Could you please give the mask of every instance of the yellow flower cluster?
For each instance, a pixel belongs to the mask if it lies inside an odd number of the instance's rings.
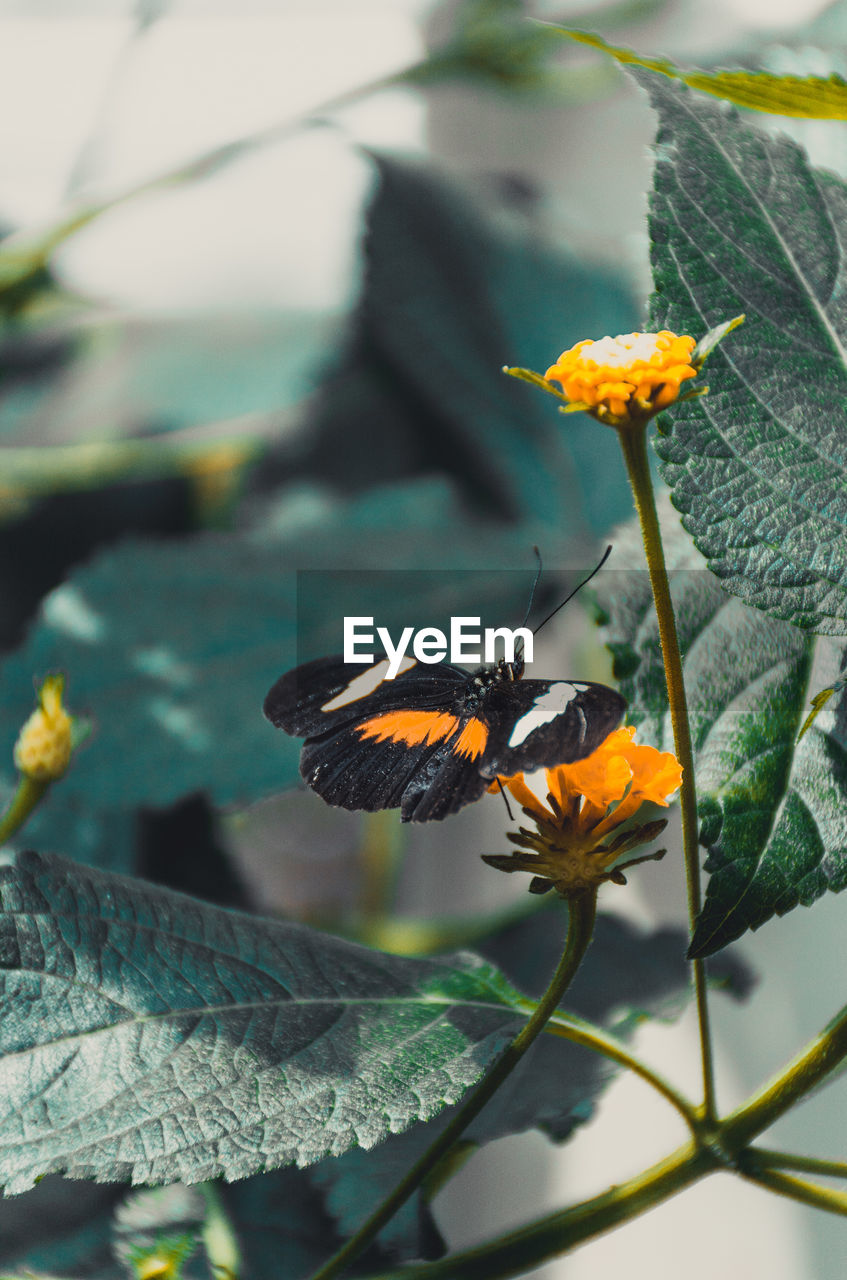
[[[614,862],[627,850],[651,840],[664,828],[664,821],[650,823],[623,831],[619,830],[646,801],[666,807],[670,797],[681,785],[682,769],[674,755],[634,741],[635,728],[627,727],[614,731],[591,755],[577,762],[546,769],[547,801],[543,803],[520,774],[502,781],[534,823],[536,831],[522,828],[519,834],[510,834],[509,839],[529,852],[485,856],[486,861],[502,870],[535,872],[534,891],[555,887],[564,897],[595,888],[604,880],[624,881]]]
[[[649,417],[678,398],[681,382],[696,376],[698,370],[689,362],[696,343],[693,337],[676,335],[667,330],[656,333],[634,333],[592,341],[584,340],[562,354],[544,374],[546,381],[559,381],[566,397],[576,407],[584,408],[611,425],[619,425],[629,419]]]

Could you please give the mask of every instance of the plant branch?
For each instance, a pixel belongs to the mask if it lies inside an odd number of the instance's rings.
[[[639,520],[658,622],[676,756],[683,769],[680,797],[683,851],[685,863],[689,921],[692,937],[701,908],[698,826],[693,753],[684,684],[681,656],[648,459],[645,422],[620,429],[618,434]],[[703,961],[693,960],[693,970],[700,1042],[704,1093],[703,1112],[707,1120],[715,1119],[716,1107],[706,976]]]
[[[457,1141],[512,1071],[541,1032],[559,1004],[576,973],[591,939],[596,911],[596,893],[592,892],[570,899],[568,932],[562,957],[548,987],[528,1021],[487,1074],[455,1114],[447,1126],[391,1193],[349,1241],[312,1276],[312,1280],[328,1280],[341,1274],[378,1234],[383,1227],[412,1195]]]
[[[593,1050],[635,1073],[659,1093],[677,1110],[693,1133],[698,1133],[700,1125],[696,1108],[666,1080],[625,1048],[621,1043],[601,1029],[581,1021],[573,1021],[565,1015],[555,1013],[545,1028],[546,1033],[556,1035]]]
[[[793,1170],[831,1177],[847,1178],[847,1162],[824,1159],[758,1147],[748,1149],[745,1158],[745,1169],[755,1171],[761,1168],[772,1169]]]
[[[660,1162],[633,1178],[581,1203],[546,1216],[476,1248],[451,1255],[439,1262],[415,1264],[369,1276],[367,1280],[504,1280],[518,1276],[639,1215],[720,1166],[712,1151],[691,1140]]]
[[[782,1195],[813,1207],[843,1216],[847,1216],[847,1192],[821,1186],[780,1172],[774,1169],[753,1166],[748,1169],[746,1165],[742,1170],[744,1176],[749,1180]]]
[[[847,1007],[845,1007],[823,1032],[803,1050],[779,1073],[761,1089],[726,1118],[721,1124],[721,1141],[727,1149],[739,1151],[784,1114],[798,1101],[836,1069],[847,1055]]]

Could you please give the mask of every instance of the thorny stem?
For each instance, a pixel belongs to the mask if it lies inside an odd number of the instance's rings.
[[[683,852],[686,871],[689,922],[692,936],[701,907],[697,816],[693,753],[683,677],[681,657],[647,453],[646,422],[621,429],[618,433],[639,519],[659,628],[676,756],[683,770],[680,798]],[[693,960],[693,971],[700,1040],[704,1095],[703,1114],[706,1121],[715,1119],[716,1107],[705,968],[702,960]]]
[[[527,1022],[492,1068],[456,1113],[448,1125],[396,1187],[352,1238],[312,1276],[312,1280],[330,1280],[339,1275],[371,1242],[438,1164],[512,1071],[541,1032],[558,1006],[577,971],[591,939],[596,911],[596,893],[592,892],[570,899],[569,904],[569,923],[564,951],[550,984]]]

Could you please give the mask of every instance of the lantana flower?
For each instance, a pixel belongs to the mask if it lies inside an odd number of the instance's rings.
[[[529,891],[539,893],[555,888],[564,898],[595,889],[605,880],[624,883],[623,869],[648,859],[641,857],[616,867],[619,856],[656,838],[667,824],[663,819],[621,829],[646,801],[666,807],[681,783],[682,769],[674,755],[634,741],[635,729],[629,726],[612,732],[592,754],[577,762],[546,769],[547,801],[542,802],[520,773],[502,781],[534,824],[534,830],[524,827],[507,837],[522,851],[503,855],[483,855],[485,861],[503,871],[527,871],[535,875]],[[663,852],[647,855],[650,859],[661,857]]]
[[[694,359],[695,339],[688,335],[678,336],[666,329],[656,333],[634,333],[580,342],[560,355],[544,374],[545,380],[559,382],[571,409],[585,411],[606,424],[620,428],[633,420],[642,422],[678,399],[682,382],[697,376],[700,362]]]

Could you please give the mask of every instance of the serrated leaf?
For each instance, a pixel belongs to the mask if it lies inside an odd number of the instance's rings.
[[[800,148],[786,138],[770,139],[728,111],[660,78],[639,71],[635,76],[647,86],[662,120],[650,219],[656,292],[651,302],[651,324],[694,335],[742,311],[746,323],[709,358],[710,395],[679,404],[661,419],[657,450],[683,522],[727,590],[777,617],[809,630],[842,635],[847,627],[847,430],[847,311],[844,306],[844,228],[847,224],[847,188],[836,178],[812,169]]]
[[[308,929],[230,912],[119,876],[88,870],[57,857],[27,853],[0,870],[0,959],[3,979],[0,1039],[0,1181],[11,1194],[26,1190],[47,1172],[65,1172],[76,1177],[156,1183],[242,1177],[288,1162],[304,1165],[359,1145],[368,1147],[456,1102],[526,1019],[513,1008],[519,998],[493,966],[469,954],[441,962],[387,956]]]
[[[796,736],[805,714],[810,690],[819,687],[841,670],[845,645],[811,636],[728,597],[708,572],[685,569],[671,575],[692,732],[702,844],[709,851],[705,867],[712,874],[690,952],[705,957],[775,916],[847,886],[847,755],[843,722],[830,704],[799,744]],[[639,725],[638,739],[670,751],[673,746],[657,623],[646,571],[624,575],[606,574],[601,591],[623,694],[629,699],[627,722]]]
[[[807,119],[847,120],[847,83],[841,76],[834,74],[826,78],[815,76],[776,75],[769,72],[742,70],[688,71],[677,66],[667,59],[640,55],[629,49],[612,45],[593,33],[552,25],[551,30],[574,41],[597,49],[611,56],[622,65],[635,67],[659,74],[699,91],[755,111]]]

